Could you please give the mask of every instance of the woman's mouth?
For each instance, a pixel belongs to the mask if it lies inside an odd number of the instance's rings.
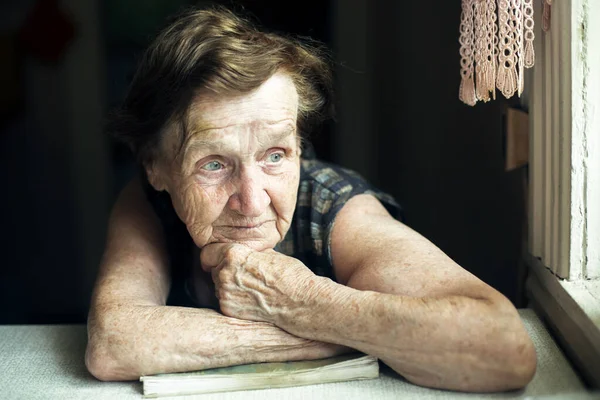
[[[243,224],[221,225],[218,230],[220,236],[235,240],[262,239],[267,235],[268,228],[268,224],[275,221],[264,221],[257,223]]]
[[[255,229],[265,224],[268,221],[264,221],[264,222],[252,224],[231,225],[229,225],[225,226],[229,228],[242,229]]]

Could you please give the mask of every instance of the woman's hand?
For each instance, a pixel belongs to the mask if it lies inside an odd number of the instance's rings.
[[[246,246],[238,244],[216,243],[204,247],[200,255],[202,268],[206,271],[210,271],[215,285],[215,292],[219,301],[221,312],[227,316],[246,320],[268,322],[279,326],[286,314],[291,314],[307,303],[308,299],[315,294],[323,278],[317,276],[300,261],[271,250],[257,252]]]

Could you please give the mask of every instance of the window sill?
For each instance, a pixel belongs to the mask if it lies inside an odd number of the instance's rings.
[[[600,281],[566,281],[558,278],[535,257],[528,255],[527,260],[530,271],[526,287],[530,304],[548,323],[574,364],[579,370],[582,376],[592,387],[600,388]]]

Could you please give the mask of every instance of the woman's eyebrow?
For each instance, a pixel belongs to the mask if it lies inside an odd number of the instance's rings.
[[[234,123],[218,126],[212,125],[212,124],[201,119],[198,121],[191,122],[194,126],[191,130],[191,135],[197,135],[202,133],[209,132],[215,130],[221,130],[235,126],[241,125],[243,126],[248,124],[251,125],[262,125],[272,127],[270,126],[281,125],[286,128],[289,126],[289,128],[295,130],[295,124],[293,118],[286,117],[286,118],[278,120],[260,120],[247,123],[238,124]]]
[[[218,140],[213,140],[203,137],[201,138],[191,138],[184,147],[182,155],[184,157],[189,154],[198,151],[215,152],[220,150],[224,147],[224,143]],[[282,142],[290,136],[295,134],[296,130],[295,126],[290,124],[287,126],[283,126],[282,129],[277,129],[266,135],[266,140],[263,142],[270,145]],[[205,129],[202,131],[195,131],[198,132],[205,132],[210,129]],[[223,129],[221,128],[212,128],[215,129]]]

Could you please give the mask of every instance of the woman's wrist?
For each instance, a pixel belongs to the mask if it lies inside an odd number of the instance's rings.
[[[268,323],[260,323],[249,323],[253,326],[252,339],[248,342],[252,343],[252,349],[248,350],[255,355],[256,359],[251,362],[276,362],[302,360],[308,360],[324,358],[346,353],[352,350],[343,346],[302,338],[285,331],[279,327]]]
[[[292,294],[293,298],[291,303],[295,306],[280,310],[282,312],[276,316],[275,324],[285,330],[299,336],[315,340],[319,340],[315,335],[316,322],[322,319],[324,309],[328,308],[335,296],[335,291],[337,284],[328,278],[318,276],[313,274],[305,279],[295,283],[295,287]]]
[[[360,291],[337,283],[327,278],[317,276],[313,283],[306,286],[303,301],[288,314],[283,317],[277,325],[283,329],[295,335],[309,339],[325,342],[347,345],[352,342],[352,338],[363,335],[362,328],[355,325],[356,317],[360,314],[373,312],[372,307],[374,299],[379,293],[367,291]]]

